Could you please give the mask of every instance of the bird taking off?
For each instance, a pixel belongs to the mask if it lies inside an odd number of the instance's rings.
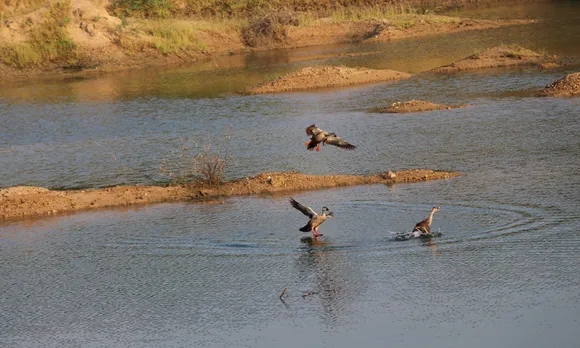
[[[307,206],[301,204],[292,198],[290,198],[290,202],[293,207],[301,212],[309,218],[309,220],[307,224],[299,229],[300,231],[305,232],[311,232],[316,240],[316,238],[323,235],[318,233],[318,229],[321,224],[329,217],[335,216],[326,206],[322,207],[322,211],[321,214],[317,214],[313,209]]]
[[[434,213],[439,211],[440,207],[438,206],[433,208],[432,209],[428,217],[428,218],[425,219],[416,224],[413,230],[413,232],[420,232],[423,234],[431,234],[431,232],[430,228],[433,218]]]

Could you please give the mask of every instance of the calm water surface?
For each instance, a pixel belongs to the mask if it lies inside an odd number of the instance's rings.
[[[6,87],[0,90],[0,184],[5,187],[24,184],[60,188],[94,187],[168,179],[159,172],[160,161],[173,158],[184,140],[189,145],[209,144],[223,151],[223,138],[231,128],[232,179],[272,170],[297,170],[307,173],[373,173],[387,169],[424,168],[460,170],[465,176],[448,180],[407,185],[354,187],[296,194],[292,197],[317,209],[327,204],[337,215],[322,226],[323,240],[313,244],[297,230],[305,223],[304,217],[289,206],[287,195],[228,199],[223,205],[166,204],[92,212],[43,219],[0,223],[0,344],[9,347],[349,347],[362,343],[370,347],[491,347],[577,347],[580,340],[580,168],[579,99],[535,99],[532,92],[573,70],[498,70],[450,75],[421,74],[401,82],[313,92],[245,97],[234,92],[273,75],[313,63],[305,60],[332,52],[378,51],[361,57],[320,58],[313,62],[389,68],[415,72],[444,64],[483,48],[511,40],[556,54],[580,54],[578,38],[566,34],[572,29],[580,30],[579,6],[562,2],[556,6],[530,6],[512,11],[515,18],[545,18],[538,24],[424,40],[433,50],[429,57],[417,56],[426,49],[408,41],[376,45],[337,46],[259,54],[166,71],[147,71],[92,79]],[[313,122],[335,131],[359,146],[355,153],[324,147],[320,153],[305,153],[303,128]],[[471,106],[450,111],[403,115],[367,113],[367,109],[413,98]],[[444,235],[432,241],[392,241],[393,233],[408,231],[435,205],[442,206],[432,225]],[[506,12],[478,11],[468,15],[496,19]],[[284,304],[277,298],[285,287],[288,291]]]

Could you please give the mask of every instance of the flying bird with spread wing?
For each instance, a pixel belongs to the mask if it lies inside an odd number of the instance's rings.
[[[314,124],[313,124],[306,128],[306,134],[312,138],[306,142],[306,146],[307,150],[311,150],[316,149],[317,153],[320,149],[320,144],[327,145],[333,145],[343,149],[350,150],[354,150],[356,147],[345,140],[337,136],[336,133],[331,133],[323,130],[318,127]]]

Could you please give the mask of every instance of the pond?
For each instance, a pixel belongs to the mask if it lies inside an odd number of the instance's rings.
[[[176,155],[183,141],[224,150],[224,136],[231,130],[229,178],[240,178],[266,171],[299,171],[310,174],[375,173],[390,169],[423,168],[460,171],[465,175],[448,180],[390,186],[376,185],[297,193],[291,197],[318,210],[327,205],[337,216],[320,226],[324,236],[316,243],[297,230],[307,221],[282,195],[226,199],[223,205],[176,203],[94,211],[41,219],[0,222],[0,341],[9,347],[283,347],[310,346],[351,347],[364,340],[365,346],[506,347],[576,347],[580,338],[580,240],[579,99],[533,98],[534,91],[574,70],[498,69],[449,75],[419,74],[407,80],[348,88],[273,95],[239,96],[236,92],[265,78],[316,63],[388,68],[417,73],[500,43],[514,43],[555,54],[579,54],[580,36],[567,34],[571,28],[580,33],[580,5],[563,2],[514,8],[514,18],[535,17],[544,20],[538,24],[372,45],[339,45],[228,57],[203,65],[102,76],[95,78],[11,86],[0,89],[0,182],[2,186],[29,185],[67,189],[150,183],[150,178],[164,180],[158,168],[162,160]],[[393,115],[371,113],[369,109],[408,99],[422,99],[445,104],[470,104],[465,108],[417,114]],[[306,152],[304,128],[312,123],[336,132],[358,147],[351,153],[327,146],[317,153]],[[409,230],[437,204],[442,209],[435,214],[432,228],[443,236],[430,240],[393,241],[393,234]],[[331,52],[365,52],[376,52],[356,57],[315,58]],[[468,15],[494,19],[508,12],[479,10]]]

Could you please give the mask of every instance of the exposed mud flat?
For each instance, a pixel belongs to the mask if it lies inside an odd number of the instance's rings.
[[[408,78],[413,75],[407,73],[388,69],[381,69],[353,68],[329,66],[318,66],[316,67],[307,67],[295,72],[284,75],[276,79],[265,82],[259,85],[245,90],[243,94],[258,94],[275,93],[306,90],[321,88],[338,87],[369,83],[397,80]]]
[[[200,203],[221,203],[220,197],[245,195],[285,193],[296,191],[313,190],[345,186],[372,184],[386,184],[407,183],[443,179],[459,176],[458,172],[451,172],[427,170],[420,169],[400,171],[368,176],[352,175],[308,175],[290,172],[277,172],[265,173],[249,178],[227,182],[219,186],[205,187],[173,186],[169,187],[147,186],[122,186],[102,189],[59,191],[55,191],[44,188],[19,186],[0,190],[0,219],[11,219],[29,216],[43,216],[69,212],[108,207],[136,204],[194,200]]]
[[[384,113],[403,113],[424,112],[438,110],[449,110],[455,108],[460,108],[465,107],[464,105],[456,106],[452,106],[437,104],[431,102],[413,99],[409,101],[403,102],[396,102],[386,107],[382,108],[377,108],[368,110],[371,112]]]
[[[580,96],[580,72],[569,74],[547,86],[541,91],[536,96],[566,97]]]
[[[522,47],[517,45],[503,45],[490,48],[482,52],[474,54],[451,64],[430,70],[431,72],[450,73],[461,71],[503,67],[524,66],[536,66],[542,68],[554,68],[571,65],[576,65],[580,64],[580,57],[561,57],[544,55]]]

